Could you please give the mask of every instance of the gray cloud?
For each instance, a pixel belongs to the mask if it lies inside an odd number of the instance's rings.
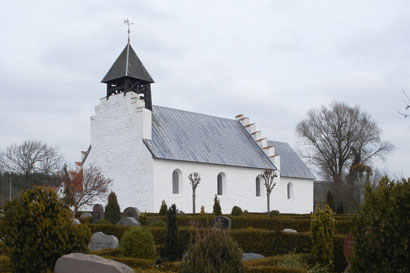
[[[309,109],[338,100],[357,105],[373,116],[383,130],[384,139],[391,141],[397,148],[386,162],[378,162],[379,167],[388,169],[394,174],[410,176],[408,165],[410,154],[409,142],[410,124],[396,113],[396,109],[402,108],[401,93],[402,88],[410,90],[410,9],[408,1],[352,1],[294,1],[189,1],[185,0],[169,1],[94,1],[65,1],[30,1],[8,2],[7,7],[0,11],[0,33],[3,38],[0,47],[0,123],[2,127],[0,137],[0,149],[29,138],[41,139],[53,145],[59,145],[69,161],[79,160],[79,150],[86,149],[89,143],[89,117],[98,101],[106,91],[100,81],[126,44],[126,28],[121,23],[126,17],[133,21],[131,40],[134,48],[156,82],[153,86],[153,99],[156,104],[232,118],[239,113],[247,114],[266,137],[296,144],[295,127]]]

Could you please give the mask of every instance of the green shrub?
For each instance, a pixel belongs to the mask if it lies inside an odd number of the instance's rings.
[[[330,269],[332,269],[334,258],[334,249],[333,242],[335,221],[333,217],[333,211],[327,203],[323,211],[319,206],[312,215],[311,228],[312,238],[312,242],[311,257],[314,263],[318,263],[325,266],[329,266]]]
[[[235,206],[232,208],[231,215],[237,216],[241,216],[243,213],[242,209],[240,207],[236,206]]]
[[[156,249],[154,244],[154,240],[153,236],[150,231],[146,229],[141,227],[132,228],[124,233],[121,239],[120,243],[120,247],[122,248],[124,256],[127,257],[149,259],[153,259],[157,256],[156,253]]]
[[[114,248],[112,249],[106,249],[95,251],[91,251],[90,254],[96,255],[104,257],[119,257],[123,256],[123,250],[120,248]]]
[[[100,219],[102,220],[97,220],[99,221],[95,222],[95,224],[100,225],[109,225],[113,224],[109,221],[105,219]]]
[[[121,220],[121,213],[119,205],[117,199],[116,194],[113,192],[111,192],[108,197],[108,203],[106,207],[105,208],[104,217],[105,219],[113,224],[115,224],[119,221]]]
[[[223,214],[222,213],[220,203],[218,198],[216,194],[215,193],[214,202],[213,209],[213,213],[215,216],[219,216]]]
[[[139,218],[139,223],[144,226],[146,225],[147,221],[147,213],[145,212],[146,213],[142,213]]]
[[[6,256],[0,256],[0,273],[8,273],[12,272],[12,267],[10,259]]]
[[[280,212],[277,210],[273,210],[269,212],[269,216],[272,217],[279,217],[280,216]]]
[[[260,266],[250,267],[246,266],[244,272],[247,273],[307,273],[307,271],[303,269],[295,269],[278,266]]]
[[[80,223],[83,224],[88,224],[93,223],[93,217],[82,217],[84,218],[79,218]]]
[[[166,216],[168,211],[168,207],[165,201],[166,200],[163,200],[160,208],[159,215],[162,216]]]
[[[167,231],[167,235],[165,245],[165,257],[171,261],[175,261],[180,259],[180,250],[178,236],[178,228],[176,220],[176,215],[177,211],[175,203],[169,208],[168,212]]]
[[[157,221],[152,222],[147,226],[152,227],[167,227],[167,223],[161,220],[159,220]]]
[[[243,265],[241,260],[242,256],[242,251],[227,232],[220,230],[209,229],[203,232],[197,232],[195,238],[188,248],[186,258],[182,261],[180,272],[185,273],[217,273],[221,272],[228,273],[239,273],[243,272]]]
[[[203,204],[200,209],[200,213],[201,215],[205,215],[206,214],[205,211]]]
[[[354,224],[352,230],[353,236],[356,242],[355,247],[355,253],[356,257],[352,262],[352,267],[350,272],[394,272],[398,273],[410,272],[410,251],[409,247],[410,237],[410,219],[409,215],[410,209],[410,178],[399,181],[392,181],[384,177],[377,188],[373,189],[369,186],[366,187],[365,199],[359,215],[353,220]]]
[[[283,256],[281,260],[278,264],[280,266],[288,268],[297,269],[305,269],[306,267],[306,265],[301,256],[293,252]]]
[[[71,218],[72,214],[57,198],[56,194],[52,191],[39,187],[34,187],[32,190],[24,191],[20,198],[6,203],[4,207],[4,216],[0,221],[0,235],[6,248],[12,264],[13,271],[18,272],[44,272],[48,270],[52,270],[57,259],[66,254],[73,252],[88,252],[87,246],[91,235],[90,231],[85,225],[74,225]]]

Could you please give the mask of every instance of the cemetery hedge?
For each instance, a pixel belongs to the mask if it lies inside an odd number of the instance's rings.
[[[266,215],[248,214],[249,215],[238,216],[228,215],[226,216],[232,219],[232,229],[254,228],[272,230],[282,230],[285,228],[295,229],[299,232],[305,232],[310,231],[310,226],[311,216],[307,215],[302,217],[287,216],[273,217],[267,217]],[[177,215],[177,222],[178,226],[192,226],[209,227],[211,220],[215,217],[212,215]],[[352,222],[349,215],[349,217],[343,217],[339,218],[335,217],[336,221],[335,230],[335,234],[348,234],[352,224]],[[151,216],[152,221],[161,220],[166,221],[166,217],[159,217]]]
[[[287,254],[293,251],[296,253],[310,253],[312,242],[311,234],[309,232],[289,233],[280,232],[279,230],[274,231],[263,229],[248,228],[246,229],[234,229],[230,231],[231,236],[236,240],[239,246],[246,252],[250,252],[259,253],[265,256],[273,256]],[[342,272],[347,265],[344,257],[343,250],[344,235],[334,235],[334,263],[336,272]],[[115,226],[113,225],[95,225],[91,224],[90,226],[93,232],[101,231],[107,234],[111,234],[121,238],[123,233],[130,227]],[[178,233],[181,251],[181,255],[184,252],[190,242],[191,236],[195,234],[196,229],[189,227],[180,227]],[[164,247],[167,233],[166,228],[156,227],[148,227],[147,229],[151,231],[154,237],[155,244]]]

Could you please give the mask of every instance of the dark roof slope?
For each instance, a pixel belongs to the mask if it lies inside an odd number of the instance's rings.
[[[154,158],[163,159],[206,163],[254,168],[263,169],[276,169],[274,165],[240,123],[239,121],[180,110],[157,106],[153,106],[152,117],[152,140],[144,139],[144,142],[152,154]]]
[[[280,176],[287,177],[309,179],[315,179],[315,177],[306,165],[288,143],[275,141],[270,141],[270,139],[267,144],[275,146],[275,153],[279,154],[281,163],[280,165],[281,169],[280,172]]]
[[[126,46],[114,63],[103,79],[101,83],[106,83],[113,80],[125,77],[128,77],[144,81],[151,83],[154,83],[154,81],[149,74],[135,52],[130,44],[127,44]]]

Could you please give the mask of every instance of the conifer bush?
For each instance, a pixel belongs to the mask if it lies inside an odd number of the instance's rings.
[[[113,192],[111,192],[108,197],[108,203],[106,207],[105,206],[104,218],[113,224],[115,224],[119,221],[121,220],[121,213],[119,205],[117,199],[116,194]]]
[[[164,216],[167,215],[168,209],[168,207],[165,201],[166,200],[163,200],[160,208],[159,214],[160,216]]]
[[[6,203],[4,207],[4,216],[0,220],[0,235],[6,248],[11,261],[13,272],[20,272],[31,273],[46,272],[53,269],[56,261],[59,257],[72,252],[80,252],[87,253],[89,240],[91,235],[90,229],[86,226],[73,224],[71,217],[73,213],[61,203],[54,192],[40,187],[34,187],[32,190],[24,191],[20,198]]]
[[[323,211],[319,206],[312,215],[311,222],[312,243],[311,254],[311,258],[314,263],[320,264],[326,266],[331,270],[333,266],[334,260],[334,255],[333,238],[334,234],[335,222],[333,215],[333,211],[327,203]]]
[[[120,243],[120,247],[122,248],[124,256],[128,257],[148,259],[154,259],[157,255],[153,236],[150,231],[145,229],[146,228],[139,227],[135,228],[132,228],[125,232],[121,239]]]
[[[206,214],[203,204],[200,209],[200,214],[204,215],[205,214]]]
[[[215,216],[219,216],[223,214],[222,213],[220,203],[218,198],[216,194],[215,193],[214,202],[213,209],[213,213]]]
[[[179,243],[178,228],[176,218],[177,209],[175,204],[174,204],[169,208],[167,216],[167,234],[165,248],[165,255],[168,260],[172,261],[176,261],[180,259],[180,248]]]
[[[243,213],[242,209],[240,208],[241,207],[235,206],[232,208],[231,215],[236,216],[241,216]]]
[[[240,273],[244,272],[242,261],[242,251],[231,237],[227,231],[220,230],[209,229],[203,232],[198,232],[188,248],[187,254],[181,265],[180,272],[185,273],[218,273],[222,272],[227,273]]]
[[[392,181],[384,177],[377,188],[373,189],[369,186],[366,187],[365,200],[358,216],[353,219],[352,233],[355,241],[356,241],[354,249],[355,257],[352,262],[352,267],[350,272],[356,273],[379,272],[394,272],[399,273],[410,272],[410,183],[410,178],[399,181]]]

